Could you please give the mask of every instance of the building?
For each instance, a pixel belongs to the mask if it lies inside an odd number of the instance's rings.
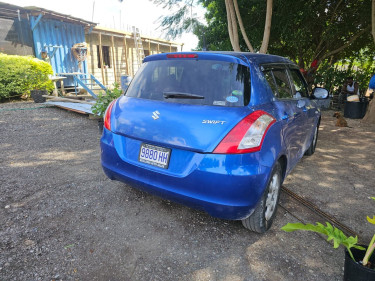
[[[134,33],[95,26],[92,31],[86,34],[86,42],[88,45],[88,57],[87,61],[89,73],[91,73],[100,80],[101,80],[103,84],[109,86],[116,82],[120,83],[121,76],[134,76],[139,67],[137,55],[136,39],[134,39]],[[143,50],[144,56],[147,56],[153,54],[169,52],[179,52],[182,48],[183,44],[150,37],[141,35],[140,38],[142,44],[141,51]]]
[[[21,55],[25,56],[34,54],[33,49],[33,44],[32,33],[30,27],[29,21],[27,15],[22,8],[17,6],[5,3],[0,3],[0,52],[12,55]]]
[[[49,62],[56,76],[63,76],[65,86],[82,87],[95,96],[91,90],[93,84],[102,89],[106,86],[110,86],[115,82],[120,83],[122,76],[133,76],[139,67],[144,56],[163,52],[178,51],[183,44],[145,36],[135,33],[99,27],[95,23],[78,18],[37,7],[21,7],[14,5],[0,2],[0,52],[19,55],[31,55]]]

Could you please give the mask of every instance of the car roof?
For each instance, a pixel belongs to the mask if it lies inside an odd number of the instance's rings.
[[[226,51],[223,51],[219,52],[201,52],[204,53],[211,53],[216,54],[214,53],[233,56],[241,59],[244,56],[249,60],[258,64],[277,63],[286,63],[290,64],[291,62],[293,65],[293,62],[286,58],[280,56],[268,54],[264,54],[247,52],[236,52]]]
[[[183,52],[165,53],[153,55],[146,57],[145,60],[146,61],[161,59],[165,58],[166,54],[196,54],[205,56],[209,56],[211,57],[216,55],[221,56],[228,56],[239,59],[247,64],[248,63],[246,60],[259,65],[264,64],[282,63],[285,64],[294,64],[293,62],[286,58],[280,56],[267,54],[263,54],[246,52],[221,51],[198,51],[196,52]]]

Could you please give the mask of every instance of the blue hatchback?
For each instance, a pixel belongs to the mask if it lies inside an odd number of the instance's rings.
[[[110,179],[121,181],[158,196],[195,208],[201,209],[215,217],[233,220],[241,220],[245,227],[256,232],[265,232],[271,225],[276,212],[281,185],[284,179],[303,156],[313,154],[317,142],[320,111],[315,102],[319,98],[325,98],[329,95],[325,89],[317,88],[310,94],[306,83],[297,66],[289,60],[278,56],[248,53],[226,52],[197,52],[193,53],[173,53],[148,56],[124,95],[110,104],[105,114],[104,129],[101,141],[101,163],[106,174]]]

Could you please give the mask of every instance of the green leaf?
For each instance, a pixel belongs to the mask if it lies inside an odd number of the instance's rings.
[[[114,83],[114,87],[112,90],[108,89],[105,93],[99,93],[95,103],[91,108],[93,113],[99,116],[103,117],[106,110],[110,103],[114,100],[118,98],[122,95],[122,91],[119,87],[119,83]]]
[[[367,221],[373,224],[375,224],[375,216],[372,217],[374,218],[370,218],[368,215],[367,217]]]
[[[364,249],[357,245],[358,240],[357,236],[352,238],[352,236],[348,237],[339,229],[335,227],[333,227],[330,223],[326,222],[326,226],[318,222],[317,221],[316,225],[309,224],[295,223],[289,223],[282,227],[281,229],[287,232],[291,232],[297,230],[310,231],[326,235],[327,237],[327,241],[333,240],[333,248],[337,248],[341,245],[345,246],[348,250],[352,258],[353,258],[351,253],[350,248],[354,247],[358,249]]]

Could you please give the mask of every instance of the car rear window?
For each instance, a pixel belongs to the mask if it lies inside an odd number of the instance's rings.
[[[243,106],[248,104],[250,99],[250,75],[249,68],[243,65],[224,61],[204,60],[171,59],[165,60],[150,61],[143,64],[141,68],[137,73],[126,92],[126,96],[177,103],[202,105],[225,106]]]

